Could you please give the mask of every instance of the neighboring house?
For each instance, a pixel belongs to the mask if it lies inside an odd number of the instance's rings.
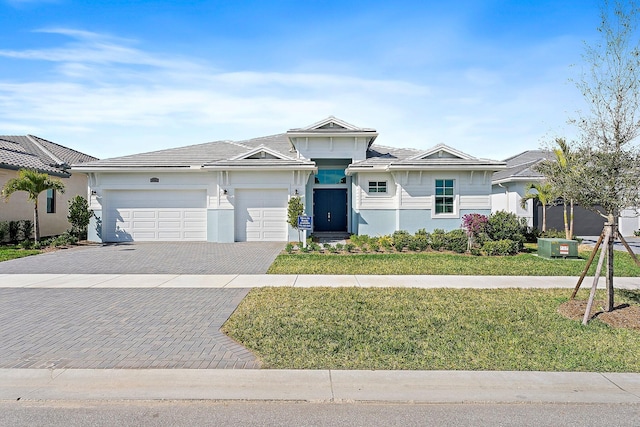
[[[520,204],[526,192],[526,186],[530,183],[540,182],[544,179],[543,175],[534,170],[534,166],[549,156],[550,152],[541,150],[529,150],[505,160],[506,165],[505,169],[494,173],[492,179],[492,191],[491,198],[492,212],[502,211],[501,210],[513,213],[527,220],[527,224],[531,227],[538,226],[538,222],[534,214],[536,210],[532,200],[527,201],[524,209]]]
[[[87,196],[87,175],[80,173],[71,174],[69,170],[71,164],[79,164],[83,162],[98,160],[96,158],[32,135],[23,136],[0,136],[0,189],[10,179],[17,177],[18,169],[30,169],[47,174],[54,178],[60,179],[65,184],[65,194],[60,194],[52,190],[39,194],[39,220],[42,236],[60,235],[70,228],[67,218],[68,212],[68,201],[76,195]],[[20,191],[11,195],[8,202],[0,201],[0,221],[27,220],[33,221],[34,203],[29,201],[26,193]]]
[[[554,154],[547,151],[539,150],[529,150],[505,160],[507,168],[493,174],[491,200],[493,213],[502,210],[514,213],[520,217],[526,218],[528,226],[542,229],[542,206],[532,200],[527,201],[525,208],[521,208],[521,201],[526,191],[527,184],[544,181],[544,176],[535,170],[535,165]],[[604,218],[594,212],[575,205],[574,210],[574,234],[578,236],[591,236],[600,234],[604,224]],[[635,209],[628,209],[623,212],[619,220],[619,228],[622,236],[632,236],[634,231],[640,229],[640,219]],[[562,203],[560,202],[553,206],[547,207],[547,229],[564,230],[564,215]]]
[[[505,168],[504,162],[475,158],[445,145],[438,145],[426,151],[385,147],[374,144],[378,133],[373,129],[356,127],[332,116],[309,126],[290,130],[282,134],[235,142],[221,141],[97,161],[73,166],[72,170],[89,174],[90,204],[97,218],[90,228],[90,238],[104,242],[167,240],[186,240],[220,242],[249,241],[288,241],[297,239],[297,233],[287,225],[287,204],[290,197],[301,196],[307,213],[313,216],[313,231],[382,235],[398,230],[410,231],[460,228],[462,215],[473,212],[490,214],[491,175]]]

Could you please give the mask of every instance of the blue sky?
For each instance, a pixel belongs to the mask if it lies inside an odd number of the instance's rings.
[[[378,144],[426,149],[440,142],[479,157],[503,159],[558,136],[572,137],[575,131],[565,123],[575,111],[584,108],[582,98],[569,79],[579,76],[584,42],[595,39],[599,13],[597,0],[558,0],[360,1],[239,1],[143,1],[0,0],[0,134],[33,134],[102,158],[225,139],[238,140],[278,133],[312,123],[332,115],[359,126],[378,129]]]

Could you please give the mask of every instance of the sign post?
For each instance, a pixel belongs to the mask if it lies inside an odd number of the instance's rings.
[[[300,215],[297,222],[299,230],[303,230],[303,247],[306,248],[307,246],[307,230],[312,230],[312,217],[310,216],[304,215]]]

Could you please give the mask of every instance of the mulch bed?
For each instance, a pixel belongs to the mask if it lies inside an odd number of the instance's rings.
[[[609,312],[604,311],[605,302],[601,300],[595,300],[592,307],[591,314],[591,319],[596,318],[614,328],[626,328],[640,331],[640,306],[636,305],[622,304],[615,307],[613,311]],[[582,321],[587,305],[587,300],[570,300],[559,306],[558,311],[560,314],[570,319]]]

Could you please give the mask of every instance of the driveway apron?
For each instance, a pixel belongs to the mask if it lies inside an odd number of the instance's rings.
[[[248,289],[34,289],[0,288],[0,368],[46,368],[50,369],[73,368],[161,368],[165,369],[244,368],[260,368],[260,363],[252,353],[222,333],[220,328],[247,293]]]

